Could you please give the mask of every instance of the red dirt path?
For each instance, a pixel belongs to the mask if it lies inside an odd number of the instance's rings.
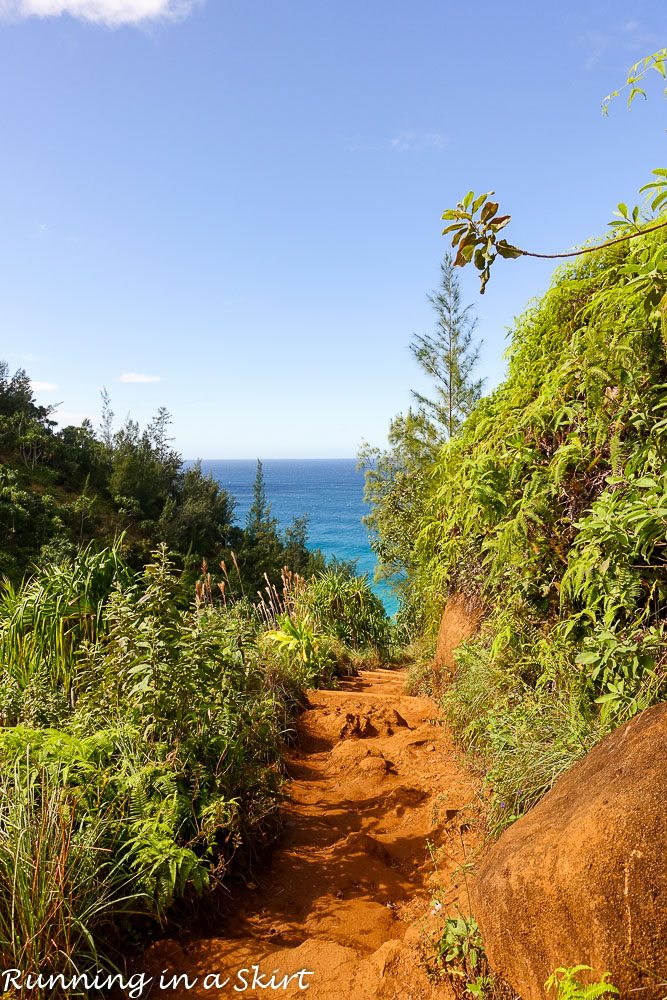
[[[310,692],[310,706],[298,722],[299,746],[288,755],[289,777],[285,836],[260,884],[234,893],[230,913],[212,937],[189,942],[163,941],[151,948],[146,958],[152,968],[200,977],[197,987],[172,992],[152,991],[151,996],[182,998],[306,996],[311,1000],[337,1000],[351,996],[360,1000],[433,1000],[451,996],[448,984],[431,984],[420,960],[418,946],[427,927],[443,920],[431,914],[433,889],[439,884],[445,910],[465,893],[456,870],[474,837],[467,824],[479,801],[474,780],[460,765],[446,729],[436,722],[437,710],[429,699],[405,696],[403,671],[376,670],[342,683],[340,690]],[[314,975],[295,977],[287,988],[244,989],[236,971],[259,964],[263,983],[277,969],[274,984],[303,969]],[[203,989],[203,977],[216,972],[231,980],[224,988]],[[433,848],[439,871],[434,870]]]

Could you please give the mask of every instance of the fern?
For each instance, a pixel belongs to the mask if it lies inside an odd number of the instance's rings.
[[[556,988],[556,1000],[597,1000],[602,997],[616,996],[620,995],[619,990],[612,984],[608,982],[609,973],[605,972],[598,981],[587,985],[582,984],[577,977],[583,972],[595,973],[589,965],[578,965],[571,967],[559,967],[550,975],[545,984],[546,991]]]

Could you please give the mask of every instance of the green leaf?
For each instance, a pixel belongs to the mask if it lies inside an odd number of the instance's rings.
[[[586,664],[586,665],[596,663],[600,658],[598,652],[589,651],[585,651],[578,654],[575,658],[575,663]]]
[[[630,91],[627,103],[629,108],[636,97],[640,95],[646,99],[647,97],[646,93],[641,87],[633,86]]]
[[[515,259],[524,255],[524,251],[517,247],[508,243],[503,238],[496,243],[496,248],[501,257],[508,259]]]

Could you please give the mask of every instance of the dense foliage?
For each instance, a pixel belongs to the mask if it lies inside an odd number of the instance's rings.
[[[448,592],[461,591],[486,605],[487,616],[480,634],[461,651],[457,681],[447,697],[449,712],[466,745],[484,753],[496,796],[496,817],[500,824],[531,806],[575,758],[583,754],[605,731],[665,695],[667,684],[665,627],[667,519],[667,381],[665,308],[667,239],[664,229],[592,253],[558,270],[545,297],[530,307],[516,325],[509,353],[509,372],[504,384],[476,407],[460,434],[442,449],[431,471],[432,491],[422,522],[418,546],[420,584],[443,602]]]
[[[105,393],[101,428],[98,434],[89,421],[57,430],[52,411],[36,404],[28,375],[22,369],[10,376],[7,364],[0,361],[0,575],[18,583],[30,565],[58,555],[72,556],[78,547],[93,541],[110,545],[122,532],[124,556],[136,570],[145,564],[155,546],[165,542],[180,566],[189,570],[184,579],[184,593],[188,593],[203,557],[216,567],[223,559],[231,565],[233,553],[238,556],[234,590],[254,595],[267,574],[273,584],[279,581],[283,566],[308,575],[323,568],[322,556],[307,549],[307,521],[299,519],[283,533],[272,516],[266,499],[259,465],[254,506],[245,529],[234,524],[234,499],[210,476],[203,473],[199,463],[186,467],[169,439],[170,414],[162,408],[144,430],[131,418],[115,431],[109,400]]]
[[[320,553],[308,550],[305,518],[280,531],[266,495],[261,462],[245,527],[233,525],[233,499],[196,464],[187,468],[168,440],[169,415],[163,409],[145,430],[130,419],[117,431],[106,395],[100,433],[88,423],[58,430],[48,409],[36,405],[27,374],[0,368],[0,841],[0,965],[53,975],[112,968],[121,958],[118,943],[132,913],[135,928],[161,921],[176,901],[216,886],[233,863],[244,869],[278,830],[283,748],[305,687],[335,681],[336,673],[354,658],[389,646],[389,625],[380,602],[350,566],[326,566]]]
[[[163,545],[140,573],[132,572],[117,546],[99,551],[89,547],[72,558],[45,565],[17,588],[7,584],[0,607],[0,958],[3,968],[25,968],[50,974],[113,967],[120,928],[131,913],[147,922],[161,920],[175,901],[204,891],[223,879],[232,863],[245,868],[278,830],[283,772],[282,751],[304,688],[333,680],[352,653],[389,644],[389,623],[366,580],[337,567],[309,580],[285,570],[280,586],[268,586],[262,603],[214,599],[209,580],[200,580],[193,607],[180,606],[181,579]]]

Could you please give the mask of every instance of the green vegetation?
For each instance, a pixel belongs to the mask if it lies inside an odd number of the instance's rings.
[[[28,757],[16,761],[14,770],[0,776],[0,793],[3,803],[0,831],[0,959],[3,969],[44,969],[47,955],[49,971],[55,974],[71,974],[85,968],[96,968],[102,960],[95,939],[107,935],[114,921],[127,917],[140,902],[135,892],[129,894],[120,862],[111,859],[109,846],[113,833],[103,812],[90,813],[84,823],[64,774],[42,772],[31,768]]]
[[[480,930],[474,918],[459,914],[447,918],[436,948],[436,957],[452,975],[464,979],[468,982],[474,982],[486,966],[486,960]]]
[[[480,930],[474,917],[459,913],[447,917],[440,933],[434,943],[434,953],[430,963],[431,972],[436,978],[447,977],[457,998],[477,997],[481,1000],[519,1000],[513,988],[494,973],[489,964]],[[558,967],[548,978],[543,987],[548,994],[554,989],[556,1000],[594,1000],[619,996],[619,991],[609,980],[609,973],[605,972],[600,978],[585,985],[581,980],[582,972],[590,981],[597,974],[591,966],[582,964],[570,967]]]
[[[498,832],[537,802],[565,770],[614,727],[665,696],[667,689],[667,638],[665,634],[667,513],[664,479],[667,468],[667,170],[659,169],[644,190],[648,203],[644,209],[619,206],[613,240],[590,246],[556,271],[549,291],[517,320],[508,354],[509,368],[505,381],[454,428],[432,422],[431,456],[425,449],[407,466],[407,420],[394,421],[390,433],[391,448],[367,474],[367,496],[374,506],[369,522],[376,533],[375,549],[390,572],[400,568],[404,618],[431,643],[448,595],[458,593],[485,610],[483,624],[474,638],[459,648],[457,676],[444,695],[444,708],[463,747],[475,755],[492,791],[491,827]],[[431,671],[418,664],[410,684],[438,692]],[[484,212],[484,202],[471,196],[466,212]],[[496,204],[485,210],[489,226],[495,218]]]
[[[202,559],[235,567],[231,596],[253,595],[265,585],[265,575],[278,584],[283,565],[307,576],[324,568],[323,556],[307,549],[307,522],[302,518],[281,532],[266,500],[260,462],[253,506],[245,530],[234,524],[234,501],[197,463],[185,469],[181,456],[170,446],[168,413],[163,407],[144,430],[130,418],[116,431],[109,398],[104,392],[100,433],[88,422],[57,430],[52,411],[35,403],[28,375],[22,369],[10,376],[7,364],[0,361],[0,575],[18,584],[31,565],[75,554],[76,549],[93,541],[99,545],[111,545],[122,535],[122,555],[134,570],[142,568],[157,545],[165,543],[184,573],[181,599],[187,604]],[[213,583],[225,580],[223,573]]]
[[[443,449],[432,470],[433,491],[418,541],[423,585],[441,591],[474,593],[489,609],[481,633],[462,650],[457,681],[447,696],[447,708],[463,743],[485,755],[496,800],[494,819],[500,826],[533,805],[567,767],[609,729],[664,696],[666,680],[663,611],[667,585],[664,560],[665,519],[664,494],[666,371],[661,302],[667,286],[660,266],[667,249],[663,230],[600,251],[559,270],[548,293],[520,319],[514,332],[507,380],[476,408],[459,436]]]
[[[530,305],[513,329],[506,380],[482,399],[474,318],[462,301],[455,266],[474,262],[485,287],[496,257],[535,256],[498,237],[510,220],[487,195],[470,194],[444,216],[458,256],[443,259],[440,288],[429,297],[436,315],[435,332],[414,337],[410,350],[432,388],[390,424],[388,449],[362,449],[371,534],[381,576],[394,582],[402,605],[394,628],[365,578],[308,550],[305,518],[281,532],[267,497],[260,462],[246,524],[234,525],[234,500],[197,464],[187,469],[169,439],[169,414],[162,408],[146,429],[129,419],[116,431],[107,395],[99,433],[88,423],[58,430],[49,410],[36,404],[26,372],[0,368],[0,963],[49,975],[112,970],[123,961],[120,942],[145,937],[181,902],[216,888],[233,869],[246,874],[280,829],[282,754],[307,687],[330,684],[362,658],[390,658],[398,640],[430,648],[447,597],[460,595],[484,610],[482,626],[457,652],[457,673],[441,700],[459,742],[481,767],[490,790],[490,827],[497,833],[540,800],[562,773],[612,729],[667,694],[667,170],[659,169],[645,189],[647,208],[619,206],[612,238],[570,253],[543,297]],[[474,917],[449,915],[436,948],[436,966],[469,996],[504,995],[489,967]],[[545,985],[564,1000],[616,994],[606,978],[584,987],[581,966],[557,969]],[[636,84],[651,69],[666,73],[664,51],[635,66],[628,100],[643,92]],[[421,661],[412,679],[413,688],[439,693],[441,686]]]
[[[597,1000],[597,998],[619,995],[619,990],[608,981],[609,973],[603,974],[599,981],[586,985],[582,984],[578,978],[582,972],[589,973],[594,973],[593,969],[585,964],[569,968],[562,967],[555,970],[549,977],[545,985],[546,991],[556,988],[556,1000]]]
[[[182,577],[163,544],[142,571],[132,572],[118,546],[98,551],[89,546],[70,559],[47,563],[17,588],[7,583],[0,609],[0,646],[3,668],[0,703],[0,952],[2,965],[51,974],[111,969],[120,961],[118,943],[131,917],[134,933],[164,919],[175,902],[213,889],[233,866],[246,872],[279,830],[283,749],[305,686],[332,682],[351,654],[389,641],[389,625],[367,583],[339,567],[308,580],[285,569],[280,586],[267,585],[263,602],[214,600],[210,580],[200,581],[194,607],[182,607]],[[331,610],[339,602],[342,626]]]
[[[408,641],[427,626],[428,614],[423,605],[425,595],[415,589],[419,564],[416,552],[416,542],[425,514],[430,472],[443,443],[454,437],[480,398],[482,385],[474,376],[480,350],[474,336],[476,323],[471,307],[462,305],[460,288],[451,256],[446,255],[441,265],[440,287],[428,296],[437,317],[434,333],[414,336],[410,349],[420,369],[431,381],[431,395],[413,392],[416,406],[392,420],[389,430],[389,448],[385,450],[363,446],[359,456],[359,465],[366,470],[365,498],[372,508],[365,520],[371,532],[371,543],[378,560],[378,575],[392,582],[402,601],[400,620]]]
[[[442,216],[457,256],[442,267],[451,287],[458,288],[452,269],[473,263],[479,273],[483,294],[496,258],[536,257],[571,258],[557,269],[546,294],[529,305],[512,330],[507,377],[493,393],[480,400],[471,367],[461,367],[471,403],[449,424],[432,405],[396,418],[389,428],[389,450],[362,453],[375,547],[383,574],[398,579],[402,605],[398,618],[431,654],[440,617],[449,597],[456,595],[458,615],[466,604],[483,620],[473,637],[457,647],[455,676],[436,677],[431,655],[423,655],[408,677],[408,689],[438,696],[457,739],[483,775],[489,793],[489,826],[495,835],[537,803],[563,773],[615,727],[667,696],[667,216],[667,169],[660,168],[642,189],[643,206],[619,204],[609,237],[564,254],[531,253],[507,242],[503,235],[511,216],[502,214],[491,193],[470,193]],[[488,966],[474,917],[449,914],[435,949],[435,966],[449,976],[457,996],[507,996]],[[579,979],[590,967],[557,968],[544,986],[562,999],[618,995],[607,975],[586,986]],[[634,65],[627,79],[628,104],[644,92],[638,85],[652,69],[665,78],[667,54],[664,49]],[[439,390],[452,391],[437,367],[447,364],[448,343],[433,339],[436,364],[424,368]],[[455,327],[465,329],[466,312],[457,300]],[[470,352],[465,335],[457,342]]]
[[[531,254],[500,237],[509,221],[489,194],[469,194],[443,217],[456,252],[453,267],[475,264],[484,290],[496,257],[571,257],[571,262],[557,269],[548,292],[519,318],[512,333],[507,379],[454,425],[431,424],[430,448],[407,460],[408,420],[399,417],[390,428],[390,448],[367,473],[367,495],[374,508],[369,522],[376,534],[375,548],[388,572],[401,571],[402,615],[431,642],[448,595],[459,594],[484,611],[482,627],[457,652],[458,669],[445,694],[443,706],[463,747],[475,755],[492,791],[491,826],[498,832],[537,802],[561,774],[614,727],[665,696],[667,689],[667,637],[665,633],[667,516],[665,485],[667,462],[667,169],[659,168],[643,190],[644,206],[619,205],[610,238],[561,255]],[[632,66],[626,84],[629,105],[644,92],[639,85],[652,69],[665,78],[664,49]],[[430,671],[418,663],[411,686],[439,691]],[[447,344],[440,345],[441,364],[447,358]]]
[[[390,645],[390,627],[381,604],[351,566],[326,566],[321,554],[308,551],[305,518],[282,532],[271,512],[259,462],[252,505],[244,528],[233,525],[233,500],[197,465],[186,469],[168,441],[169,416],[163,409],[144,431],[130,419],[116,432],[106,396],[100,435],[87,423],[57,431],[48,411],[35,404],[27,375],[1,366],[0,380],[0,662],[0,962],[7,967],[55,976],[111,971],[124,959],[121,940],[141,940],[182,900],[213,890],[231,870],[247,871],[279,831],[283,750],[306,687],[334,681],[356,656],[376,656]]]

